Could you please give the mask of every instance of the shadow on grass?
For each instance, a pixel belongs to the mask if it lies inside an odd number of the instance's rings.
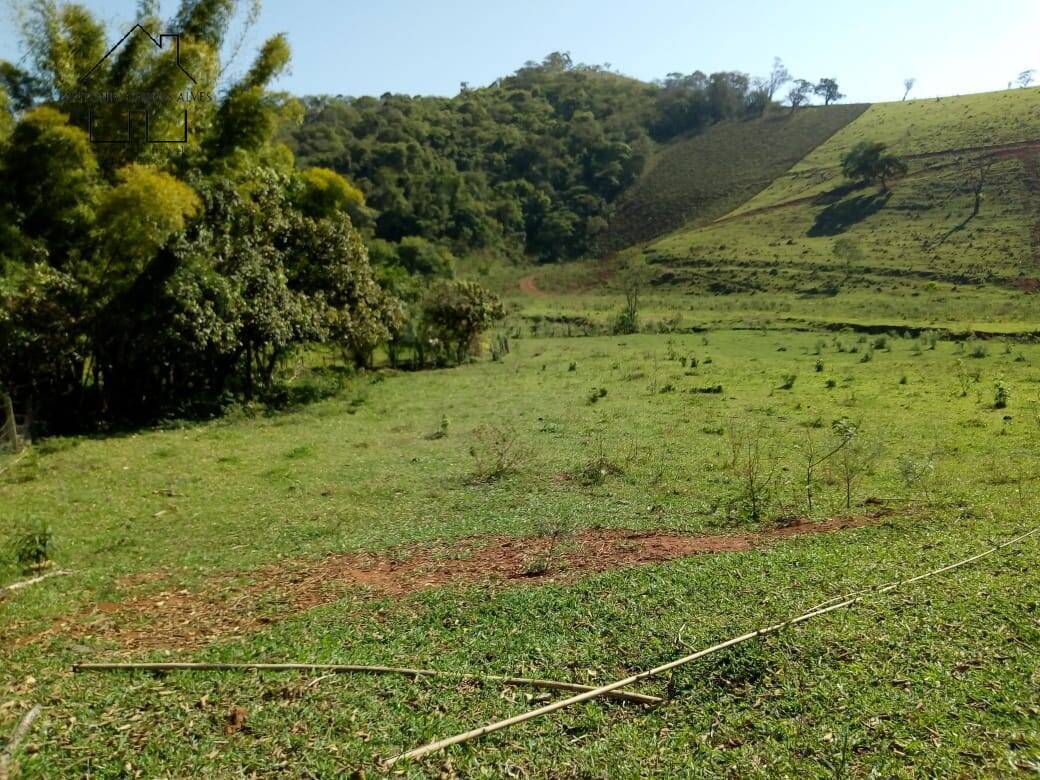
[[[830,205],[840,201],[850,194],[868,186],[865,182],[845,182],[825,192],[821,193],[814,198],[812,203],[819,206],[826,205]]]
[[[890,197],[891,192],[863,195],[833,203],[825,208],[818,214],[814,223],[807,233],[810,237],[833,236],[844,232],[855,224],[880,211],[886,204]]]

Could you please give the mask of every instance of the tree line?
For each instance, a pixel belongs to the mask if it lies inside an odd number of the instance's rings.
[[[102,94],[187,94],[199,84],[216,84],[222,70],[220,56],[234,19],[236,0],[182,0],[174,18],[163,24],[143,2],[138,22],[147,30],[181,30],[179,58],[137,37],[107,59],[111,35],[83,6],[35,3],[25,25],[26,65],[0,64],[0,393],[12,396],[20,412],[44,421],[49,432],[216,411],[234,400],[260,398],[272,390],[280,361],[302,345],[319,342],[336,345],[349,363],[366,367],[379,349],[397,358],[409,348],[428,364],[462,360],[473,336],[501,315],[501,305],[485,289],[452,279],[450,266],[438,265],[437,250],[422,243],[403,244],[377,268],[356,225],[369,218],[362,194],[348,181],[331,170],[300,168],[279,137],[304,112],[299,101],[268,87],[289,64],[290,50],[283,35],[266,40],[243,75],[218,99],[193,105],[187,143],[92,143],[88,115],[69,102],[89,73],[89,89]],[[166,139],[179,130],[180,107],[151,113],[149,132]],[[410,277],[410,295],[400,298],[384,280],[396,271]]]
[[[370,210],[364,228],[373,237],[395,246],[416,236],[436,242],[455,254],[484,251],[549,261],[578,257],[595,251],[597,237],[606,229],[615,200],[641,173],[656,143],[703,130],[718,122],[753,118],[780,104],[780,89],[793,79],[778,58],[767,78],[753,78],[742,72],[671,74],[657,83],[640,82],[599,66],[574,63],[568,54],[556,52],[478,90],[464,86],[454,98],[385,94],[380,97],[308,97],[302,125],[288,130],[287,141],[303,164],[335,169],[359,187]],[[811,83],[799,79],[786,97],[795,109],[806,104],[813,93],[829,104],[843,97],[834,78]]]

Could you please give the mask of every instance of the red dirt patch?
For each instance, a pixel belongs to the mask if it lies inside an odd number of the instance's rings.
[[[519,287],[521,291],[528,295],[539,297],[546,294],[538,288],[536,280],[537,274],[533,273],[523,276],[519,281]]]
[[[804,522],[756,533],[696,536],[665,532],[617,530],[585,530],[554,544],[549,538],[478,537],[442,544],[393,550],[388,552],[336,554],[317,561],[282,562],[244,575],[221,575],[202,591],[168,590],[135,597],[120,603],[102,603],[35,636],[20,640],[20,645],[54,636],[84,638],[93,637],[116,643],[125,651],[198,647],[220,639],[247,633],[306,609],[333,602],[360,589],[376,597],[404,595],[446,585],[486,584],[500,587],[574,581],[586,573],[659,563],[693,555],[746,551],[797,536],[854,528],[874,522],[881,514],[832,519],[819,523]],[[540,570],[532,562],[549,560],[548,572],[532,575],[524,572]]]

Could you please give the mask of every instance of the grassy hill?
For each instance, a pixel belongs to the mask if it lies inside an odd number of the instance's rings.
[[[812,107],[795,113],[785,111],[772,114],[760,119],[724,122],[703,133],[667,144],[654,155],[645,173],[626,193],[618,205],[599,247],[605,251],[613,251],[652,239],[690,223],[701,224],[724,214],[763,189],[831,135],[863,113],[867,104]]]
[[[924,327],[990,327],[997,330],[1026,330],[1035,318],[1033,300],[1022,293],[1040,287],[1040,198],[1038,172],[1040,128],[1040,90],[1030,89],[924,101],[875,105],[837,132],[756,196],[715,222],[680,229],[645,248],[647,257],[660,268],[659,279],[691,295],[726,295],[728,309],[737,311],[754,295],[759,312],[768,309],[761,296],[771,296],[774,312],[788,318],[835,322],[883,322]],[[910,171],[884,194],[873,188],[850,189],[840,176],[839,159],[854,143],[865,139],[885,141],[908,162]]]

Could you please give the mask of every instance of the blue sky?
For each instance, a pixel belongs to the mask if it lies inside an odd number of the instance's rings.
[[[478,87],[554,50],[570,51],[575,61],[602,64],[647,81],[673,71],[740,69],[753,75],[766,73],[775,54],[781,56],[794,76],[815,80],[824,76],[836,77],[850,102],[899,99],[904,77],[917,77],[916,96],[925,97],[1002,89],[1020,70],[1037,67],[1040,82],[1040,0],[796,0],[705,2],[698,0],[642,0],[638,3],[611,0],[315,0],[268,0],[235,67],[247,68],[250,52],[266,35],[286,31],[294,51],[293,70],[278,86],[300,94],[455,94],[463,80]],[[85,0],[84,4],[110,24],[113,42],[134,13],[135,0]],[[0,3],[0,58],[17,60],[20,56],[9,6]],[[165,0],[162,11],[170,16],[178,3]]]

